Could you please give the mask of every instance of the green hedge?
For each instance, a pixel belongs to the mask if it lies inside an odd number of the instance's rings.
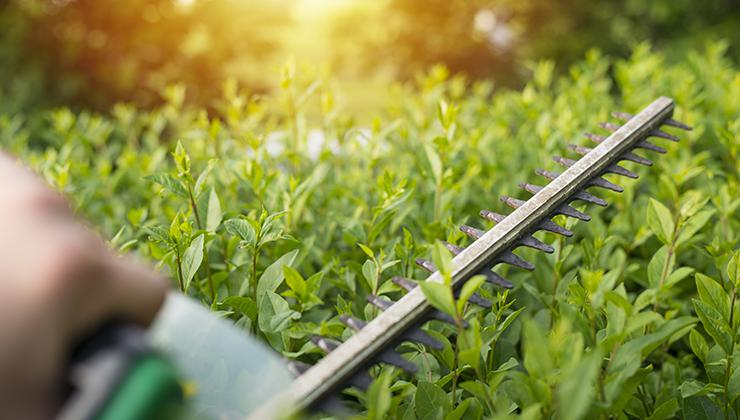
[[[435,241],[442,239],[463,245],[469,242],[457,228],[462,223],[489,228],[477,215],[480,209],[507,212],[498,195],[526,196],[515,185],[523,181],[542,183],[533,172],[537,167],[556,168],[552,155],[564,155],[568,143],[588,145],[581,133],[593,130],[614,111],[636,112],[661,94],[676,99],[676,118],[695,127],[680,143],[660,144],[669,150],[650,167],[634,167],[641,179],[623,181],[624,194],[600,193],[610,204],[606,209],[590,208],[591,223],[564,222],[576,232],[574,239],[540,235],[557,249],[553,255],[516,251],[538,267],[533,273],[511,269],[502,273],[517,286],[507,294],[483,284],[479,292],[495,302],[492,311],[469,306],[464,314],[472,327],[458,338],[453,327],[431,322],[425,328],[446,343],[443,352],[430,352],[412,344],[400,347],[421,368],[415,377],[385,367],[372,369],[378,379],[367,394],[349,390],[349,399],[357,412],[372,418],[506,418],[511,417],[602,418],[717,418],[723,410],[732,419],[739,413],[740,378],[735,291],[738,283],[737,261],[729,263],[740,237],[740,140],[740,74],[723,55],[727,45],[715,44],[687,54],[681,63],[670,62],[643,44],[627,60],[614,61],[593,51],[561,78],[553,78],[553,62],[537,63],[532,81],[521,91],[498,90],[488,83],[469,84],[437,67],[411,85],[393,87],[393,98],[384,113],[361,125],[342,115],[340,94],[323,81],[304,80],[288,66],[282,74],[282,90],[273,97],[246,97],[228,87],[212,112],[182,106],[183,88],[171,87],[165,105],[149,112],[118,104],[108,116],[59,110],[37,116],[7,115],[0,118],[0,143],[42,173],[51,184],[68,194],[81,215],[89,219],[117,249],[136,252],[171,274],[174,285],[263,339],[286,357],[314,363],[322,354],[309,340],[314,333],[343,340],[352,334],[337,320],[340,313],[371,320],[377,313],[364,299],[370,292],[396,299],[402,294],[389,280],[394,274],[424,279],[413,259],[432,256]]]

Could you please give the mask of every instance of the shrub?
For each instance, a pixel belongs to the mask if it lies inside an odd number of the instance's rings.
[[[624,183],[625,193],[604,195],[611,205],[603,210],[588,209],[594,220],[575,225],[576,241],[542,235],[557,250],[553,256],[517,251],[538,267],[533,273],[506,272],[516,286],[510,293],[482,286],[480,293],[496,302],[492,310],[465,307],[467,348],[452,345],[456,329],[433,322],[424,328],[446,344],[439,353],[407,344],[404,354],[421,367],[415,377],[385,367],[372,369],[377,379],[367,394],[353,391],[355,409],[371,418],[590,417],[647,418],[735,418],[739,411],[740,371],[737,342],[738,233],[740,229],[739,130],[740,74],[724,57],[725,44],[713,44],[676,65],[642,44],[625,60],[614,61],[593,51],[561,78],[554,78],[552,62],[538,63],[532,81],[520,91],[497,90],[484,81],[471,84],[436,67],[413,85],[397,85],[386,111],[362,125],[343,115],[337,93],[322,81],[305,81],[289,67],[283,72],[280,92],[268,98],[247,97],[229,88],[212,113],[182,106],[183,88],[171,87],[163,107],[146,112],[121,103],[107,116],[59,109],[34,118],[8,114],[0,119],[1,143],[43,174],[52,185],[68,194],[79,213],[93,222],[116,249],[136,252],[171,273],[174,285],[265,341],[286,357],[314,363],[322,354],[308,339],[315,334],[344,339],[351,334],[338,320],[340,313],[370,319],[377,313],[364,299],[370,292],[396,299],[401,291],[389,281],[392,274],[424,279],[413,259],[430,255],[437,239],[465,244],[459,223],[489,227],[474,217],[480,209],[497,210],[499,194],[519,195],[515,183],[534,179],[533,170],[564,151],[568,142],[583,144],[580,137],[615,110],[637,111],[661,94],[677,101],[676,118],[695,127],[681,143],[665,145],[669,154],[656,158],[654,166],[636,168],[642,179]]]

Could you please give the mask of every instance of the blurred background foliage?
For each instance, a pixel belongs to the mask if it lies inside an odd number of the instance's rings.
[[[330,74],[346,88],[350,110],[361,111],[376,108],[386,99],[383,87],[393,80],[406,81],[435,64],[443,64],[454,73],[463,73],[474,79],[490,79],[499,85],[519,87],[531,77],[531,61],[552,58],[561,72],[592,47],[625,58],[637,42],[648,41],[670,57],[681,59],[688,49],[703,46],[707,40],[726,39],[729,43],[728,57],[737,63],[740,11],[733,0],[707,0],[698,4],[689,0],[628,1],[600,0],[549,1],[545,0],[372,0],[131,0],[124,3],[106,0],[0,0],[0,94],[4,99],[0,110],[28,110],[60,105],[105,110],[122,101],[149,108],[164,101],[164,87],[176,82],[188,86],[186,101],[207,106],[221,95],[223,81],[231,80],[255,95],[276,90],[274,73],[290,57],[301,63],[311,63],[316,74]]]

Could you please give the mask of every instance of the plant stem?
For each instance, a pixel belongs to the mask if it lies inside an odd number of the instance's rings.
[[[182,265],[180,253],[177,244],[175,247],[175,252],[177,268],[177,274],[179,282],[180,289],[183,294],[185,293],[184,280],[182,274]]]
[[[211,303],[215,303],[216,299],[216,295],[212,277],[211,273],[207,247],[207,243],[204,239],[203,246],[203,261],[205,266],[210,295],[211,295]],[[192,188],[188,185],[188,191],[190,202],[196,222],[197,226],[199,230],[204,230],[204,229],[195,200],[194,195]]]
[[[725,376],[724,390],[725,398],[725,406],[724,415],[725,419],[729,419],[730,403],[728,394],[729,382],[731,374],[731,370],[733,361],[734,345],[735,345],[736,333],[734,326],[734,311],[736,296],[736,288],[733,286],[731,301],[729,322],[730,328],[733,332],[731,347],[728,355]]]

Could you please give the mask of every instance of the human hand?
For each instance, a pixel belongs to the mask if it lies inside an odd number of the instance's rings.
[[[113,319],[148,325],[164,300],[167,282],[152,271],[113,253],[97,235],[76,220],[62,197],[44,185],[40,179],[0,151],[0,418],[49,418],[56,410],[65,362],[72,348],[105,322]]]

